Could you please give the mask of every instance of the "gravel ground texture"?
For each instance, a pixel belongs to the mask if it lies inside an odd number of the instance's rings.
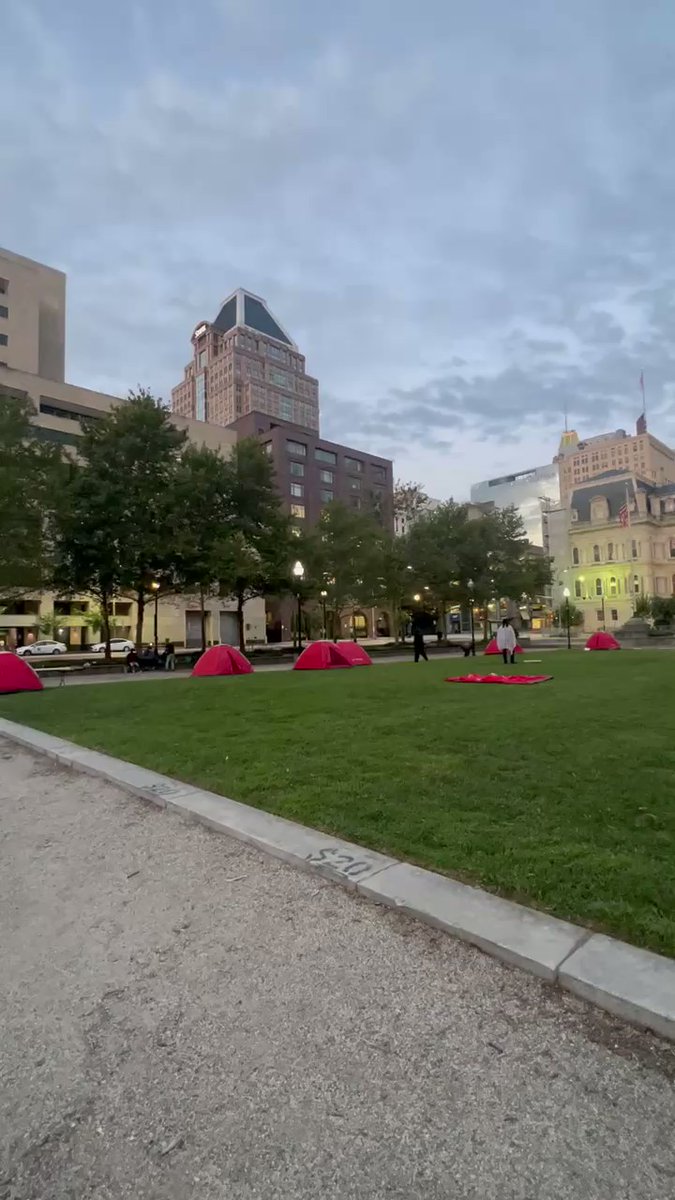
[[[675,1193],[675,1053],[673,1049],[451,939],[136,799],[104,783],[66,771],[0,740],[0,1200],[423,1200],[660,1200]]]

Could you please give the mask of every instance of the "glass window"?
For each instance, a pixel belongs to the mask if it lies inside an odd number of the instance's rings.
[[[582,586],[581,582],[577,580],[575,583],[575,598],[582,598]]]
[[[289,465],[290,476],[303,477],[305,473],[305,469],[304,464],[292,461]]]
[[[675,558],[675,538],[671,538],[669,543],[670,555],[671,558]]]
[[[334,494],[332,490],[321,490],[320,495],[321,502],[325,504],[332,502],[334,498]]]
[[[307,445],[289,439],[287,442],[287,450],[288,454],[297,456],[298,457],[306,457],[307,453]]]
[[[361,480],[357,479],[349,479],[349,485],[350,491],[357,492],[361,491]]]
[[[199,353],[199,367],[202,368],[206,367],[207,363],[207,350],[205,349]]]
[[[0,334],[0,345],[5,346],[9,345],[8,344],[8,335],[6,334]]]
[[[616,577],[610,577],[609,586],[609,592],[610,596],[616,596],[618,593],[618,586]]]
[[[631,540],[631,554],[634,559],[638,557],[638,549],[636,540]]]
[[[633,580],[633,589],[635,593],[639,593],[640,589],[640,584],[638,575],[634,575]]]
[[[610,612],[611,620],[615,622],[618,621],[618,610],[614,609],[611,609],[611,614]]]
[[[206,384],[205,375],[202,373],[196,377],[196,420],[206,421]]]
[[[273,453],[273,444],[270,442],[264,444],[264,451],[267,456],[271,457]]]
[[[599,577],[595,581],[595,592],[596,596],[603,596],[603,586],[602,581]]]
[[[363,472],[363,462],[346,455],[344,461],[346,470],[361,473]]]
[[[292,497],[302,498],[304,495],[304,484],[298,483],[291,483],[290,488],[290,493]]]
[[[371,469],[372,475],[374,480],[381,482],[385,481],[386,477],[386,469],[380,465],[371,463]]]
[[[578,548],[574,547],[572,552],[573,564],[575,565],[579,565],[580,559],[579,552]]]
[[[332,486],[334,481],[334,475],[332,471],[325,470],[321,470],[319,473],[320,482],[323,483],[328,484]]]
[[[9,280],[0,277],[0,294],[4,294],[7,293],[9,285]]]
[[[608,557],[608,561],[613,561],[614,557],[614,545],[611,541],[608,545],[608,552],[607,550]]]
[[[4,318],[8,318],[8,307],[4,305],[0,305],[0,317]]]
[[[593,546],[593,561],[597,563],[601,561],[600,554],[600,549],[597,544]]]
[[[322,449],[318,447],[315,450],[315,459],[324,462],[335,465],[337,462],[337,457],[336,453]]]
[[[296,518],[305,519],[305,506],[301,504],[291,504],[291,515]]]

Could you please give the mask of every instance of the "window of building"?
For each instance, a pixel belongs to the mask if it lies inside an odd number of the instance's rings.
[[[297,462],[292,461],[289,465],[289,471],[291,476],[300,477],[304,477],[305,471],[304,464]]]
[[[332,486],[334,481],[334,475],[332,471],[324,470],[320,470],[319,474],[320,482]]]
[[[116,602],[114,605],[114,613],[118,616],[130,616],[131,612],[131,602]]]
[[[601,578],[596,578],[595,583],[595,592],[596,596],[603,596],[603,586]]]
[[[602,623],[604,618],[604,614],[602,609],[598,609],[600,610],[596,610],[596,616],[598,623]]]
[[[326,489],[320,491],[320,499],[323,504],[327,504],[332,502],[334,498],[334,494],[332,490],[324,490]]]
[[[614,560],[614,545],[611,541],[608,545],[607,556],[610,562]]]
[[[203,372],[196,377],[196,407],[195,414],[197,420],[206,421],[206,380]]]
[[[328,451],[318,447],[315,450],[315,459],[319,461],[328,463],[334,465],[337,463],[337,456],[335,452]]]
[[[637,541],[633,539],[631,542],[631,555],[634,560],[638,557],[638,550]]]
[[[291,504],[290,508],[291,512],[291,516],[301,519],[305,519],[305,506],[301,504]]]
[[[207,364],[207,357],[208,357],[206,348],[199,353],[199,368],[205,368]]]
[[[345,455],[344,464],[347,471],[362,473],[364,468],[364,465],[362,461]]]
[[[640,592],[640,583],[638,575],[633,575],[633,590],[636,594]]]
[[[572,559],[574,565],[579,565],[580,561],[579,549],[575,546],[572,551]]]
[[[616,577],[610,577],[609,584],[609,592],[610,596],[616,596],[618,593],[618,586]]]
[[[4,305],[0,305],[0,318],[8,318],[8,307]]]
[[[665,595],[667,592],[667,579],[664,577],[656,577],[656,590],[657,594],[661,595]]]
[[[575,597],[579,599],[582,598],[582,584],[578,579],[575,583]]]
[[[306,457],[307,453],[307,445],[296,441],[288,439],[286,444],[287,446],[287,451],[289,455],[294,455],[298,457]]]
[[[271,457],[273,453],[273,446],[272,442],[264,443],[264,451],[267,456]]]
[[[600,549],[597,544],[593,546],[593,560],[596,564],[601,561],[600,553]]]
[[[371,463],[371,472],[374,481],[383,482],[386,480],[386,469],[380,465]]]
[[[292,497],[302,498],[304,495],[304,484],[298,483],[291,483],[290,488],[290,493]]]
[[[614,609],[610,609],[610,615],[611,619],[614,623],[618,621],[618,610]]]
[[[675,558],[675,538],[671,538],[669,542],[669,554],[670,558]]]
[[[7,279],[0,277],[0,294],[7,294],[9,287],[9,282]]]
[[[349,485],[350,491],[357,492],[361,490],[361,479],[349,479]]]
[[[591,501],[591,521],[598,522],[606,521],[609,516],[608,504],[605,497],[597,497]]]
[[[0,346],[7,346],[8,344],[8,335],[4,334],[0,334]]]

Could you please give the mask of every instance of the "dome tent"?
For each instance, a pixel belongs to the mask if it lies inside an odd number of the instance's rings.
[[[616,639],[610,634],[604,631],[598,631],[590,636],[585,645],[585,650],[617,650],[621,649],[620,645]]]
[[[293,670],[321,670],[345,668],[351,668],[352,664],[347,657],[342,648],[332,642],[324,641],[312,642],[302,651],[294,665]]]
[[[43,684],[36,672],[25,659],[7,651],[1,651],[0,656],[0,694],[6,694],[27,691],[36,691],[43,690]]]
[[[497,646],[496,638],[494,636],[486,647],[484,653],[487,655],[500,655],[501,653]],[[516,654],[522,654],[523,651],[520,645],[516,644],[514,652]]]
[[[372,659],[363,647],[356,642],[352,641],[340,641],[335,644],[352,666],[361,666],[372,665]]]
[[[235,647],[228,645],[215,645],[206,650],[197,661],[191,673],[193,677],[224,676],[248,674],[253,672],[253,667],[247,658]]]

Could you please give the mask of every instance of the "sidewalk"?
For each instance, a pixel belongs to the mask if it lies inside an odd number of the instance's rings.
[[[663,1044],[460,943],[149,805],[89,777],[71,774],[0,741],[4,835],[0,843],[1,952],[0,1001],[4,1027],[0,1120],[3,1130],[0,1188],[13,1197],[99,1196],[117,1200],[394,1200],[547,1200],[661,1200],[672,1191],[675,1054]]]

